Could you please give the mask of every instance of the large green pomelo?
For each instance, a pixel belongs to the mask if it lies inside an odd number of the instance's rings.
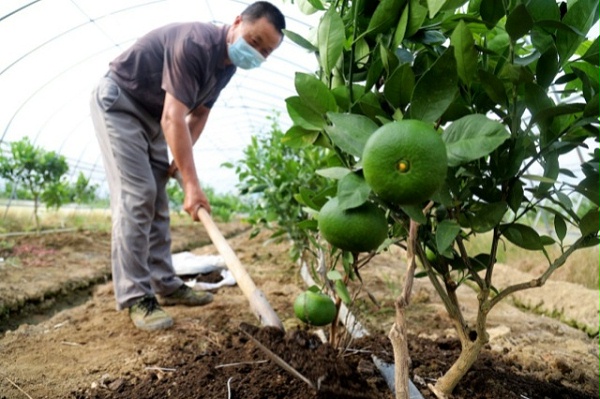
[[[318,224],[319,230],[324,239],[334,246],[346,251],[359,252],[367,252],[377,249],[387,236],[388,226],[384,211],[373,203],[367,202],[355,208],[349,209],[343,209],[341,208],[337,197],[333,197],[321,208],[318,218]]]
[[[429,124],[415,120],[404,120],[386,124],[375,131],[368,139],[362,154],[363,173],[365,179],[373,191],[385,201],[399,205],[410,205],[417,204],[429,199],[444,183],[447,171],[447,157],[445,145],[440,135]]]

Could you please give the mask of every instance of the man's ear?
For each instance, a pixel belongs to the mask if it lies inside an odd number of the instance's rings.
[[[236,27],[240,25],[243,22],[242,17],[241,15],[238,15],[234,20],[232,27]]]

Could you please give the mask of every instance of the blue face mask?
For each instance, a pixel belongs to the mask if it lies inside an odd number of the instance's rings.
[[[243,69],[251,69],[259,66],[266,60],[258,51],[246,42],[244,38],[240,36],[233,44],[229,45],[228,50],[229,58],[234,65]]]

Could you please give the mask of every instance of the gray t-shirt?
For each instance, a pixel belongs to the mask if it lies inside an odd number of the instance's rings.
[[[236,70],[234,65],[223,66],[227,51],[226,36],[229,26],[219,27],[209,23],[193,22],[189,23],[173,23],[154,30],[140,38],[128,49],[110,63],[111,77],[153,116],[160,120],[164,104],[165,92],[169,93],[192,110],[201,105],[211,108],[217,99],[221,91],[227,84]]]

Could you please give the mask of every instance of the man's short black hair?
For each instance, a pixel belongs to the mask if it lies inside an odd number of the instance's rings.
[[[252,23],[261,18],[265,18],[276,28],[279,33],[283,35],[282,30],[286,28],[285,18],[279,9],[271,3],[264,1],[257,1],[246,8],[241,14],[244,21]]]

